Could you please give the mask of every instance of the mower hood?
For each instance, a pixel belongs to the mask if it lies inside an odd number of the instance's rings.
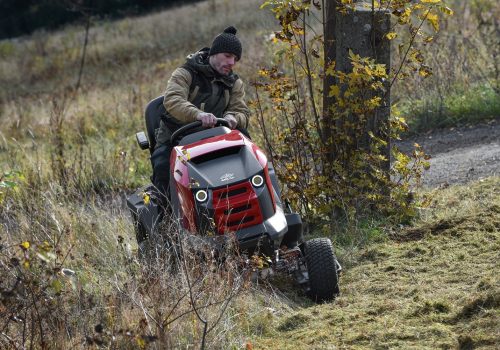
[[[237,131],[232,131],[231,133],[214,137],[196,142],[185,146],[177,146],[173,155],[177,158],[175,162],[174,176],[178,182],[185,183],[189,183],[191,187],[206,188],[216,188],[243,181],[256,174],[261,173],[267,164],[267,160],[264,154],[250,141],[244,136]],[[189,173],[189,179],[185,178],[184,173]]]

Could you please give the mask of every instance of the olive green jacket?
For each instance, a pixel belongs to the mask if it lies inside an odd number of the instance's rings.
[[[200,112],[213,112],[209,110],[205,110],[203,102],[199,107],[190,102],[195,99],[199,90],[195,86],[190,95],[190,87],[193,79],[191,74],[186,68],[180,67],[175,70],[168,82],[167,87],[165,92],[164,105],[168,113],[183,124],[195,121]],[[222,116],[223,117],[228,114],[233,114],[238,122],[238,127],[246,128],[248,123],[249,110],[245,102],[245,93],[242,80],[238,78],[235,82],[231,90],[226,90],[226,106]]]

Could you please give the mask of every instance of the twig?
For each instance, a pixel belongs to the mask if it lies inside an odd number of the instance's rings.
[[[82,55],[81,58],[78,79],[75,86],[74,90],[76,91],[79,89],[81,82],[85,62],[86,52],[88,41],[90,23],[91,19],[90,14],[86,14],[86,20],[87,18],[85,29],[85,37]]]
[[[226,298],[226,302],[222,309],[222,310],[219,314],[219,316],[215,322],[213,324],[208,330],[207,333],[211,332],[220,321],[226,310],[230,302],[238,293],[241,283],[238,287],[234,288],[233,287],[233,291],[236,291],[236,293],[230,293],[229,297]]]
[[[142,303],[137,302],[136,300],[123,291],[122,291],[118,285],[116,273],[115,275],[115,286],[119,293],[120,293],[126,297],[133,303],[142,310],[144,314],[148,317],[163,331],[163,326],[143,307]]]
[[[274,156],[273,149],[271,144],[266,130],[265,123],[263,115],[262,105],[260,99],[256,82],[255,81],[253,85],[254,85],[256,96],[258,108],[258,112],[259,122],[261,125],[261,127],[266,145],[269,152],[271,158],[271,162],[274,163]]]
[[[306,15],[307,14],[303,13],[303,43],[304,55],[307,71],[307,78],[310,98],[314,117],[317,130],[321,140],[323,144],[324,142],[323,135],[323,131],[320,125],[319,118],[314,97],[314,89],[313,89],[311,73],[310,68],[309,57],[307,53],[306,42],[307,42],[305,26],[306,20]]]
[[[207,332],[208,321],[203,318],[196,307],[196,303],[194,299],[193,294],[191,282],[189,277],[189,273],[185,256],[184,251],[182,239],[179,242],[180,251],[182,259],[182,265],[185,271],[185,276],[188,287],[191,305],[193,310],[198,318],[203,324],[203,332],[202,341],[200,349],[203,350],[205,349],[205,344]]]
[[[189,310],[184,312],[176,316],[176,317],[169,321],[165,323],[164,324],[165,327],[173,323],[180,318],[181,318],[195,311],[192,309]],[[210,303],[209,303],[203,306],[200,306],[196,309],[200,310],[205,309],[212,306],[216,306],[226,302],[226,299],[225,299],[214,302]]]
[[[189,293],[190,292],[185,292],[184,295],[180,296],[175,304],[171,309],[169,313],[165,316],[163,323],[162,321],[162,326],[165,327],[172,322],[167,322],[169,318],[175,310],[180,303]],[[201,276],[195,281],[195,285],[200,280],[202,276]]]
[[[412,47],[414,41],[420,29],[424,23],[427,17],[430,12],[429,8],[426,13],[419,26],[413,35],[410,41],[408,49],[406,51],[402,61],[398,69],[398,70],[393,78],[385,95],[389,92],[393,85],[406,61],[407,56]]]

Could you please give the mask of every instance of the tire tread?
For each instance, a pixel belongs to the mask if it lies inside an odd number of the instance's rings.
[[[305,253],[308,272],[309,274],[310,292],[310,296],[313,300],[320,301],[325,301],[333,299],[339,292],[336,258],[333,251],[333,247],[329,238],[316,238],[306,242]]]

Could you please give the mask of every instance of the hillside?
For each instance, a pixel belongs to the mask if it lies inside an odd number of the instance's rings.
[[[40,31],[26,37],[0,41],[0,349],[199,349],[207,321],[207,349],[496,349],[500,343],[500,255],[500,179],[498,172],[499,106],[496,46],[490,44],[495,37],[493,22],[500,7],[496,1],[484,0],[474,2],[452,1],[458,16],[441,22],[442,29],[429,52],[435,75],[425,80],[419,76],[396,82],[393,88],[394,116],[407,115],[411,134],[396,143],[404,152],[412,152],[415,141],[431,154],[431,170],[423,175],[424,188],[415,188],[417,198],[425,198],[412,219],[399,223],[380,216],[363,216],[338,224],[336,230],[325,232],[317,222],[311,224],[310,237],[328,235],[344,268],[340,284],[341,294],[336,300],[321,304],[312,303],[287,276],[254,277],[262,262],[249,259],[228,248],[224,259],[196,259],[194,252],[179,271],[161,251],[149,266],[138,259],[135,233],[125,199],[132,191],[150,181],[151,167],[148,151],[140,151],[135,142],[135,132],[144,128],[143,112],[147,102],[162,93],[172,70],[183,62],[186,55],[206,45],[227,25],[235,25],[243,45],[243,55],[236,72],[248,83],[258,80],[260,69],[275,64],[273,33],[279,26],[272,12],[260,9],[261,0],[211,0],[133,18],[111,21],[91,21],[81,85],[76,91],[86,29],[75,24],[53,32]],[[250,128],[255,143],[264,144],[255,106]],[[248,84],[247,99],[256,99],[254,87]],[[276,109],[268,118],[281,117]]]
[[[433,200],[419,221],[410,227],[390,233],[387,238],[380,237],[381,242],[356,252],[342,277],[342,295],[332,304],[314,305],[302,300],[290,302],[286,310],[270,305],[273,310],[266,313],[272,320],[254,348],[279,349],[487,349],[495,349],[500,341],[498,327],[500,320],[500,281],[498,277],[500,238],[500,183],[498,177],[466,186],[433,191],[429,193]]]

